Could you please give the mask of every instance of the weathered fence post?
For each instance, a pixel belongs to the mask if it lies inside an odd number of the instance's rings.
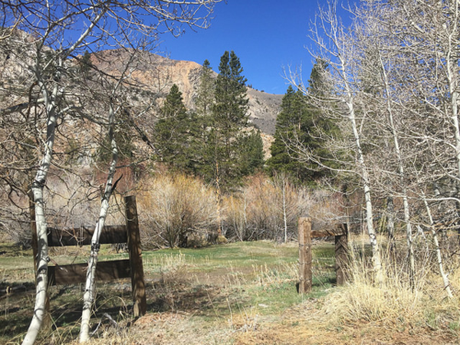
[[[298,228],[299,248],[299,274],[300,278],[299,289],[299,293],[307,293],[311,291],[312,285],[312,263],[311,240],[311,218],[307,217],[299,218]]]
[[[344,285],[347,279],[346,271],[348,262],[348,228],[346,223],[339,225],[339,226],[343,231],[342,235],[335,236],[335,263],[336,277],[337,285]]]
[[[133,315],[136,317],[146,314],[146,301],[145,288],[141,248],[140,247],[140,235],[139,231],[137,209],[135,196],[129,196],[125,197],[127,226],[128,234],[128,245],[130,261],[130,266],[132,286],[133,298],[134,305],[133,308]]]

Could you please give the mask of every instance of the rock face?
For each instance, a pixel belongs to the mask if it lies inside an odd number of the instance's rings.
[[[189,61],[172,60],[158,55],[145,52],[141,52],[131,64],[131,77],[136,83],[140,89],[146,89],[157,94],[161,98],[165,97],[169,92],[172,85],[176,84],[182,93],[185,105],[189,109],[194,109],[200,79],[201,67],[198,63]],[[273,136],[275,129],[276,117],[279,111],[281,102],[283,96],[265,93],[248,87],[249,110],[250,120],[253,125],[264,133]],[[129,58],[131,50],[109,50],[94,54],[91,58],[92,63],[106,72],[117,74],[122,72],[125,65]],[[216,77],[218,73],[213,73]]]

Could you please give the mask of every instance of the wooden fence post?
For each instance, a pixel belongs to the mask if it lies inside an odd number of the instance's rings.
[[[348,228],[346,223],[339,225],[343,230],[343,234],[339,236],[335,236],[335,260],[336,280],[338,286],[344,285],[347,279],[347,275],[346,271],[348,263]]]
[[[312,263],[311,240],[311,218],[307,217],[299,218],[298,228],[299,248],[299,262],[300,266],[299,271],[300,280],[299,287],[299,293],[309,293],[312,288]]]
[[[140,236],[138,222],[137,208],[135,196],[125,197],[128,240],[128,246],[129,252],[132,287],[133,299],[134,304],[133,309],[133,313],[134,317],[145,315],[146,311],[146,301],[145,288],[141,248],[140,247]]]

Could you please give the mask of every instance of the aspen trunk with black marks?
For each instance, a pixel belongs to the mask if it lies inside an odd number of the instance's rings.
[[[444,288],[449,298],[453,298],[453,296],[448,276],[444,270],[442,255],[441,250],[438,239],[437,232],[435,228],[430,208],[424,194],[422,191],[422,196],[427,213],[430,224],[430,229],[433,237],[433,241],[435,246],[436,256],[440,275],[443,281]]]
[[[397,160],[400,186],[401,186],[404,212],[404,221],[406,225],[406,236],[408,249],[409,269],[409,273],[410,285],[412,289],[415,289],[415,258],[413,242],[412,228],[410,216],[410,210],[406,182],[406,177],[404,167],[404,160],[402,150],[400,145],[399,132],[394,120],[393,109],[391,102],[392,94],[392,90],[389,84],[386,68],[382,57],[379,50],[379,56],[380,68],[383,81],[386,98],[385,100],[388,120],[393,138],[394,148]]]
[[[353,97],[346,82],[348,99],[346,102],[349,112],[348,113],[348,118],[351,125],[356,147],[357,155],[357,163],[363,186],[365,200],[366,218],[367,230],[372,251],[372,260],[375,277],[376,282],[380,284],[383,282],[383,276],[381,260],[380,250],[373,222],[373,206],[371,196],[371,192],[368,168],[365,162],[361,144],[361,139],[356,122],[356,119],[353,101]],[[342,60],[342,64],[345,65],[345,64]]]
[[[114,132],[115,112],[112,105],[110,106],[109,121],[109,139],[111,144],[112,158],[110,165],[105,188],[104,193],[102,197],[99,217],[96,223],[95,229],[91,241],[91,251],[88,263],[88,267],[86,277],[85,289],[83,299],[83,306],[80,336],[80,344],[89,340],[89,334],[91,313],[95,295],[95,280],[98,258],[98,254],[100,247],[99,241],[101,233],[104,227],[108,211],[110,199],[114,189],[113,183],[116,170],[116,166],[118,155],[118,151],[117,144],[114,137]]]
[[[287,215],[286,195],[286,178],[283,173],[282,182],[282,200],[283,206],[282,204],[283,210],[284,232],[284,243],[287,243],[288,237]]]
[[[25,345],[32,345],[35,341],[46,315],[46,304],[48,277],[48,265],[49,259],[48,252],[47,229],[47,223],[45,215],[44,188],[51,163],[55,134],[56,123],[58,116],[55,111],[54,100],[49,103],[49,114],[47,126],[47,139],[45,145],[45,152],[31,187],[33,197],[35,212],[35,221],[37,233],[37,257],[33,259],[37,262],[36,273],[36,293],[34,311],[30,325],[22,344]],[[56,88],[52,94],[56,95],[58,91]]]
[[[220,186],[219,167],[219,163],[216,156],[216,190],[217,202],[216,206],[217,210],[217,218],[218,226],[217,235],[219,239],[222,235],[222,227],[221,206],[221,190]]]
[[[362,144],[363,134],[362,130],[366,123],[367,117],[362,116],[361,107],[357,112],[356,107],[361,105],[360,98],[363,94],[359,84],[358,69],[356,62],[358,58],[355,53],[360,54],[356,51],[354,31],[355,27],[345,28],[337,15],[337,2],[328,2],[325,8],[321,8],[311,30],[312,38],[320,52],[316,58],[328,61],[328,69],[325,74],[329,90],[325,90],[327,96],[317,100],[320,108],[329,113],[338,123],[346,123],[346,130],[350,132],[350,142],[347,146],[346,150],[352,149],[354,154],[352,166],[348,171],[354,173],[359,179],[364,194],[367,231],[372,252],[372,262],[375,280],[379,284],[383,282],[383,277],[380,250],[373,222],[374,217],[371,182],[370,176],[371,166],[366,160]],[[356,115],[360,114],[359,120]]]
[[[387,222],[386,226],[387,230],[389,244],[388,249],[391,253],[395,253],[396,247],[395,249],[394,226],[395,226],[394,219],[394,202],[392,197],[388,197],[387,200],[387,207],[386,205],[387,213]]]
[[[48,251],[47,228],[47,223],[45,215],[44,189],[52,161],[53,155],[53,149],[55,141],[55,132],[57,123],[60,113],[58,113],[57,106],[62,95],[63,91],[56,82],[51,91],[43,82],[39,81],[38,83],[42,90],[47,118],[47,125],[46,138],[44,144],[44,154],[39,166],[36,174],[31,186],[31,190],[35,207],[35,223],[37,234],[37,257],[34,259],[36,263],[36,296],[33,316],[28,330],[22,344],[27,345],[33,344],[42,326],[46,313],[47,288],[48,280],[48,264],[49,260]],[[61,76],[58,70],[55,75],[57,82]],[[57,66],[62,66],[62,60],[60,57],[57,62]]]

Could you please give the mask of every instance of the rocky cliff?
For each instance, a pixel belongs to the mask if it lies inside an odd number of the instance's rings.
[[[201,66],[197,62],[173,60],[154,54],[142,52],[130,63],[130,70],[131,78],[141,90],[144,89],[157,94],[160,98],[165,97],[173,84],[177,85],[182,93],[185,105],[189,109],[194,109],[200,77]],[[282,95],[277,95],[265,93],[248,87],[249,111],[250,120],[253,125],[269,136],[274,134],[276,119],[281,103]],[[94,54],[91,58],[93,64],[99,68],[109,73],[117,74],[122,72],[130,58],[131,51],[127,50],[109,50]],[[213,74],[217,77],[217,72]]]

